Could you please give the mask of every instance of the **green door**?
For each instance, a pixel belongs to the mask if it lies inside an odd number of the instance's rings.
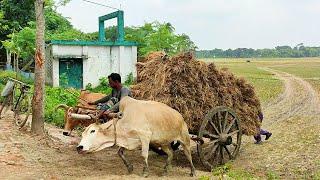
[[[83,60],[80,58],[62,58],[60,59],[59,60],[59,83],[61,87],[71,87],[79,89],[84,88],[82,87],[83,83]]]

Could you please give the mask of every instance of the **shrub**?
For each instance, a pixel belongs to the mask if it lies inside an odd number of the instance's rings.
[[[127,77],[125,83],[123,83],[127,86],[132,85],[134,81],[133,75],[131,72]]]
[[[106,77],[102,77],[104,78],[100,78],[99,81],[99,85],[93,88],[92,86],[93,85],[89,83],[86,87],[86,90],[88,90],[92,92],[99,92],[104,94],[108,94],[111,93],[112,89],[109,85],[108,80]]]
[[[28,84],[32,86],[33,82],[33,80],[31,79],[26,78],[22,76],[19,74],[15,75],[17,74],[13,71],[0,71],[0,93],[6,84],[7,83],[7,79],[8,77],[13,78]],[[3,100],[3,97],[0,96],[0,102],[4,101]]]
[[[45,117],[45,121],[53,124],[60,127],[63,127],[64,123],[64,111],[60,110],[58,112],[55,108],[55,107],[60,104],[65,104],[69,106],[75,106],[78,100],[78,97],[80,93],[78,90],[70,88],[70,89],[63,88],[59,87],[48,87],[47,85],[46,90]]]
[[[60,104],[65,104],[69,106],[76,106],[80,92],[79,90],[71,88],[55,87],[45,86],[45,122],[53,124],[59,127],[63,127],[64,123],[64,111],[60,110],[57,110],[54,108]],[[106,94],[110,94],[112,89],[109,86],[108,79],[104,77],[100,79],[100,84],[96,87],[92,87],[92,84],[87,84],[86,89],[92,92],[98,92]],[[0,71],[0,92],[1,92],[6,83],[6,77],[16,78],[16,73],[12,71]],[[23,82],[28,83],[32,87],[31,91],[33,91],[33,79],[27,79],[19,75],[17,79]],[[124,85],[128,85],[132,84],[133,80],[133,76],[129,75]],[[0,101],[2,100],[0,96]]]

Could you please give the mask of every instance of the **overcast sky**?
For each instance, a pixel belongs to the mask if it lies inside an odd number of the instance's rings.
[[[280,45],[287,45],[294,46],[299,43],[303,43],[308,46],[320,46],[320,0],[89,0],[91,1],[119,8],[121,3],[121,8],[124,12],[125,26],[139,26],[147,22],[157,21],[162,22],[170,22],[175,28],[177,34],[185,33],[195,42],[199,49],[206,49],[221,48],[223,49],[243,47],[250,48],[271,48]],[[74,27],[85,32],[89,32],[98,31],[98,17],[116,10],[99,6],[80,0],[72,0],[67,6],[58,8],[58,12],[62,13],[62,15],[69,18]],[[106,25],[114,25],[116,21],[112,20],[111,22],[106,21]]]

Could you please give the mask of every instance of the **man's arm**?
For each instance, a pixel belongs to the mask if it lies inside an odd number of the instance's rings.
[[[108,111],[113,112],[118,112],[119,110],[119,108],[120,102],[117,103],[108,110]]]

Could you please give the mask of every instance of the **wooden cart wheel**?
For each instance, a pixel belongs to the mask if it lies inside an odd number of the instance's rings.
[[[207,169],[211,171],[214,166],[218,164],[223,164],[228,161],[234,159],[238,154],[241,142],[242,130],[241,132],[240,122],[235,113],[232,109],[223,106],[219,106],[212,109],[205,117],[202,123],[198,133],[198,138],[202,140],[203,143],[198,144],[197,147],[199,156],[202,163]]]

